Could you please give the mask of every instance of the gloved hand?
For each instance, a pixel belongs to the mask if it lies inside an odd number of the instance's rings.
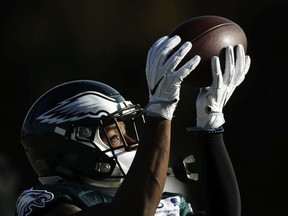
[[[181,84],[184,78],[190,74],[200,62],[200,56],[196,56],[191,59],[186,63],[179,69],[175,70],[177,66],[189,51],[192,46],[191,42],[186,42],[175,52],[168,59],[168,56],[171,52],[181,41],[180,37],[176,35],[171,38],[165,36],[157,40],[152,46],[149,50],[147,58],[146,67],[146,76],[149,92],[149,102],[143,111],[147,113],[146,114],[151,116],[162,117],[166,119],[171,120],[176,107],[178,102],[180,98],[180,90]]]
[[[211,62],[213,81],[209,87],[201,88],[196,101],[197,119],[197,127],[204,129],[215,129],[223,125],[225,121],[224,116],[222,112],[223,108],[231,96],[237,86],[241,84],[245,77],[250,67],[251,60],[249,56],[245,54],[243,46],[240,44],[235,46],[235,51],[236,53],[234,58],[234,51],[232,46],[227,47],[225,51],[225,67],[223,77],[222,74],[220,64],[219,57],[216,56],[212,57]]]

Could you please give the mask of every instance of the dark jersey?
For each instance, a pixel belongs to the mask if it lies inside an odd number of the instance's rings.
[[[108,203],[112,201],[113,197],[109,195],[103,193],[98,191],[95,187],[88,185],[84,185],[61,183],[56,183],[58,184],[42,185],[36,186],[30,189],[23,191],[19,197],[16,206],[15,216],[33,216],[40,215],[46,212],[55,207],[61,203],[67,203],[75,205],[82,209],[88,208],[88,207],[102,203]],[[192,209],[190,204],[186,202],[185,198],[181,194],[164,192],[161,200],[159,204],[155,216],[184,216],[192,214]]]
[[[156,212],[156,216],[169,216],[208,215],[214,214],[226,216],[236,215],[241,215],[241,201],[237,182],[233,167],[224,143],[222,134],[205,134],[205,136],[199,136],[200,146],[200,152],[198,156],[198,161],[202,162],[200,166],[199,174],[202,178],[201,189],[201,209],[205,210],[193,214],[191,206],[180,193],[170,193],[164,192]],[[37,186],[23,192],[19,197],[17,203],[15,216],[37,216],[62,203],[70,203],[77,206],[82,209],[101,203],[108,203],[112,201],[113,197],[103,193],[93,186],[85,185],[69,184],[57,183],[59,184],[43,185]]]

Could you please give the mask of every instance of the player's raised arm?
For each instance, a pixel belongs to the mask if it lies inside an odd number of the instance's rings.
[[[164,185],[166,180],[170,149],[171,125],[173,114],[179,100],[180,90],[181,84],[184,78],[197,66],[200,61],[200,57],[196,56],[178,70],[175,70],[176,67],[191,48],[191,43],[189,42],[180,47],[171,57],[167,59],[168,54],[180,43],[180,38],[176,36],[172,38],[162,37],[153,44],[148,53],[146,69],[146,75],[149,92],[149,102],[144,111],[146,115],[146,121],[144,131],[142,134],[136,156],[128,173],[125,179],[118,191],[112,203],[115,213],[119,213],[119,208],[122,215],[141,215],[150,216],[154,215],[162,195]],[[127,199],[129,202],[129,208],[123,208]]]
[[[199,181],[204,189],[201,202],[202,206],[208,215],[237,216],[241,216],[241,203],[240,194],[235,173],[224,143],[223,134],[224,130],[223,125],[225,122],[223,109],[236,88],[242,83],[250,67],[250,57],[244,53],[243,45],[239,44],[234,47],[230,46],[225,49],[225,70],[222,76],[219,57],[212,57],[212,68],[213,82],[209,87],[201,88],[196,101],[197,117],[197,127],[193,128],[188,128],[189,131],[197,131],[200,143],[200,164]]]

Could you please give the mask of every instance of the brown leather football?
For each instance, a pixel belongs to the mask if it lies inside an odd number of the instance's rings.
[[[240,26],[234,22],[226,18],[218,16],[210,15],[194,17],[190,19],[185,21],[174,28],[169,34],[170,37],[178,34],[181,38],[181,43],[173,50],[175,50],[186,41],[190,41],[192,44],[192,48],[182,61],[177,68],[179,68],[196,54],[201,56],[201,61],[195,70],[191,72],[189,76],[184,79],[183,84],[187,86],[196,87],[202,87],[209,86],[212,82],[211,58],[214,56],[219,56],[221,65],[222,67],[224,64],[224,48],[230,45],[242,44],[247,54],[247,41],[246,34]]]

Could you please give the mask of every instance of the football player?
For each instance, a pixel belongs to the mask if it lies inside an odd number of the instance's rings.
[[[207,186],[206,201],[202,209],[193,209],[193,203],[188,202],[182,193],[169,190],[166,182],[169,162],[171,135],[171,126],[174,112],[180,99],[180,90],[182,81],[196,68],[200,61],[200,57],[196,55],[176,71],[177,66],[193,46],[190,42],[185,42],[172,56],[168,55],[181,41],[179,36],[170,37],[164,36],[157,40],[151,47],[148,53],[146,67],[146,75],[149,92],[149,101],[144,108],[125,99],[117,90],[99,81],[87,80],[78,80],[70,81],[54,87],[42,95],[32,106],[27,114],[22,127],[21,142],[33,167],[39,178],[40,184],[23,191],[20,195],[16,204],[16,216],[56,216],[129,215],[133,216],[172,215],[209,215],[240,216],[241,211],[240,195],[234,171],[223,141],[223,125],[225,121],[222,110],[235,89],[243,80],[250,67],[250,58],[245,54],[242,45],[226,48],[225,69],[223,76],[218,56],[212,57],[212,65],[213,83],[209,87],[201,88],[196,102],[197,116],[197,127],[188,128],[188,132],[197,133],[202,148],[204,162],[201,166],[200,176]]]

